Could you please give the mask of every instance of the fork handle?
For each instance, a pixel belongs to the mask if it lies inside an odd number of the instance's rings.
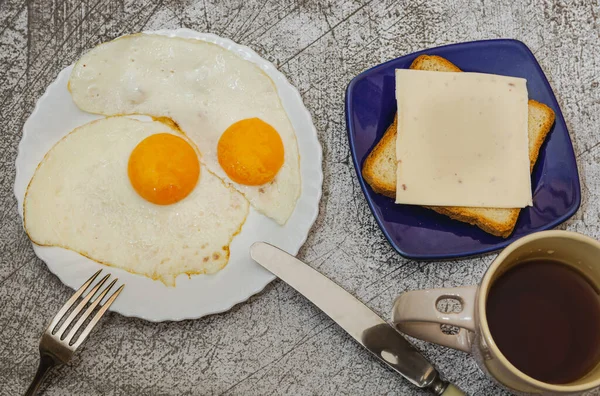
[[[47,375],[51,369],[57,365],[56,360],[51,356],[47,354],[41,354],[40,358],[40,362],[35,376],[25,394],[25,396],[32,396],[36,394],[40,386]]]

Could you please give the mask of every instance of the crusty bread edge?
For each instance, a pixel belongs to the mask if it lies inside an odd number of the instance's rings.
[[[497,222],[473,213],[469,207],[432,207],[428,206],[427,208],[456,220],[474,225],[493,235],[506,238],[512,233],[517,221],[520,212],[519,208],[504,210],[510,210],[510,219],[506,222]]]
[[[374,173],[374,168],[373,164],[378,155],[383,149],[389,140],[393,139],[395,140],[397,128],[397,115],[396,113],[393,123],[389,126],[381,139],[369,154],[362,167],[362,176],[375,192],[393,198],[396,196],[396,185],[387,183],[377,183],[377,177]]]
[[[442,64],[449,69],[453,69],[447,72],[461,72],[463,71],[451,62],[444,58],[436,55],[420,55],[411,63],[410,69],[421,69],[422,64],[429,60],[434,60]]]
[[[536,101],[531,98],[528,102],[528,106],[536,107],[541,109],[545,112],[551,115],[547,121],[542,127],[543,131],[535,142],[534,144],[533,155],[530,155],[530,172],[532,172],[538,158],[540,149],[552,127],[555,121],[555,114],[553,110],[548,106],[542,103]]]

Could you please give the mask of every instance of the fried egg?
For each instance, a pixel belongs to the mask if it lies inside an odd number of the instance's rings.
[[[152,278],[174,286],[176,277],[184,273],[188,275],[217,272],[226,265],[229,257],[229,245],[235,235],[240,231],[248,213],[249,205],[243,196],[205,168],[200,166],[198,150],[190,140],[173,125],[159,121],[146,122],[124,117],[108,117],[79,127],[60,140],[45,156],[39,165],[27,189],[24,201],[24,220],[26,232],[35,244],[47,246],[57,246],[75,251],[98,262]]]
[[[96,47],[82,57],[75,66],[70,77],[69,88],[76,105],[84,111],[107,115],[134,114],[169,117],[197,144],[202,156],[201,160],[206,167],[244,195],[256,209],[281,224],[285,223],[292,213],[300,194],[301,184],[299,166],[299,156],[295,133],[280,100],[274,82],[256,65],[219,46],[199,40],[167,37],[158,35],[138,34],[123,37]]]

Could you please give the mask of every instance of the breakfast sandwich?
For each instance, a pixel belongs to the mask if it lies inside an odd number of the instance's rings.
[[[398,118],[403,116],[399,113],[382,138],[372,150],[363,164],[362,175],[375,192],[394,198],[398,201],[402,199],[415,199],[408,197],[400,198],[410,187],[405,182],[398,183],[399,179],[403,176],[398,159],[398,151],[402,152],[401,139],[398,138]],[[475,225],[487,232],[502,237],[508,237],[513,231],[516,224],[521,207],[526,206],[527,197],[521,195],[519,207],[509,207],[462,206],[434,205],[430,202],[423,205],[437,212],[448,216],[454,219]],[[534,100],[528,100],[526,108],[526,120],[524,133],[527,137],[528,143],[522,145],[528,152],[528,163],[519,166],[532,171],[538,156],[540,148],[554,122],[554,112],[547,106]],[[416,70],[443,72],[460,72],[461,70],[452,63],[441,57],[422,55],[415,59],[410,68]],[[451,180],[455,183],[464,185],[464,180],[457,174],[451,173],[449,178],[441,181]],[[506,81],[506,90],[517,89],[518,81]],[[480,169],[475,169],[473,174],[481,177]],[[487,182],[491,183],[495,182],[494,177],[488,177]],[[505,142],[497,139],[496,144],[504,146]],[[510,114],[496,114],[500,117],[511,117]],[[481,155],[488,155],[492,148],[486,152],[482,152]],[[409,94],[406,100],[411,100]],[[450,152],[450,156],[457,154]],[[493,195],[488,199],[495,199]],[[432,173],[434,179],[437,176]]]

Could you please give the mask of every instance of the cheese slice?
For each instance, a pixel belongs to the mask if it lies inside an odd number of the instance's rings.
[[[435,206],[453,206],[511,208],[521,208],[532,204],[528,146],[528,96],[525,79],[480,73],[453,73],[398,69],[396,73],[396,96],[398,107],[398,129],[396,146],[397,162],[397,184],[396,203]]]

